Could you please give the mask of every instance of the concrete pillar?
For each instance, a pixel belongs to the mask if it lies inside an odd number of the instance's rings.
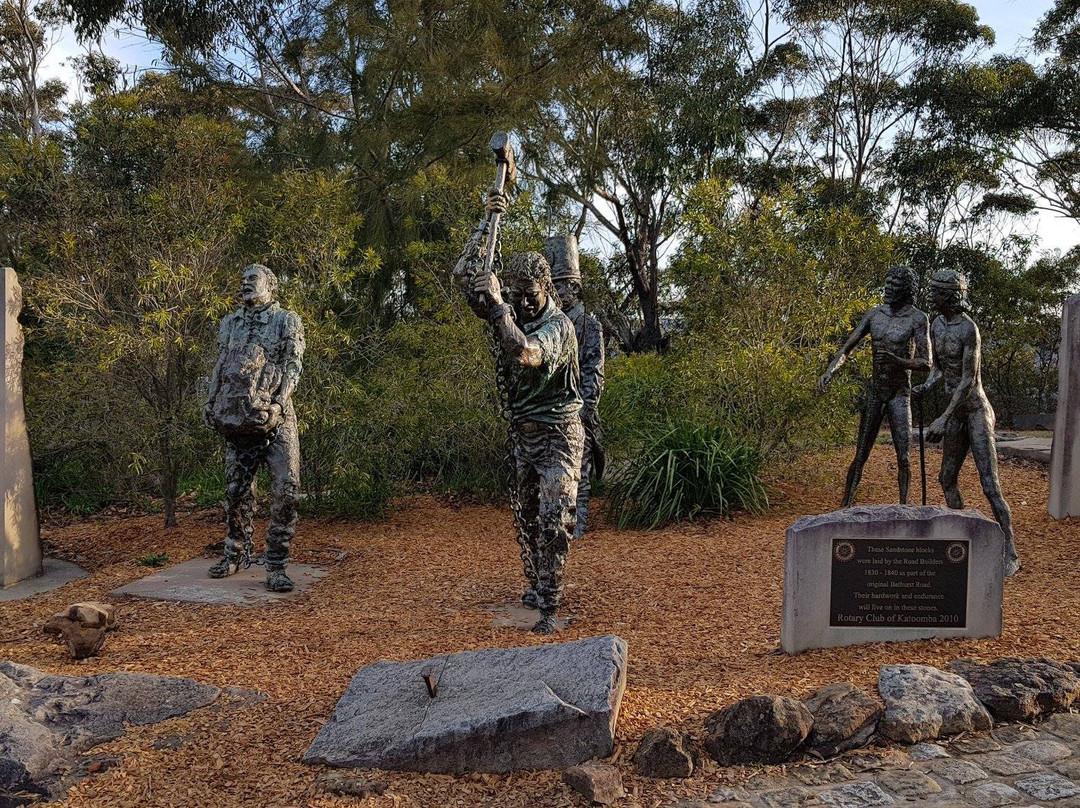
[[[1050,489],[1048,508],[1050,515],[1056,519],[1080,515],[1080,294],[1069,296],[1065,304],[1062,317],[1061,339],[1058,352],[1058,398],[1051,454]]]
[[[24,406],[22,381],[23,333],[17,319],[22,307],[22,294],[15,270],[4,267],[4,313],[2,330],[3,348],[2,368],[7,390],[0,404],[0,419],[4,429],[3,464],[0,474],[2,482],[2,516],[4,534],[0,550],[0,586],[7,587],[42,573],[42,558]]]

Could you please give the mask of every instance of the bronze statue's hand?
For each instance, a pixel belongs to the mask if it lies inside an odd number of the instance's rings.
[[[819,393],[823,393],[831,381],[832,377],[832,373],[830,371],[826,371],[818,380],[817,388]]]
[[[875,356],[883,360],[902,365],[904,360],[900,357],[888,350],[883,348],[873,350],[875,355]]]
[[[938,442],[943,438],[947,422],[944,415],[934,420],[927,428],[926,433],[926,439],[931,442]]]
[[[488,215],[495,214],[503,214],[508,210],[509,204],[509,199],[506,194],[493,188],[489,191],[485,208]]]
[[[497,306],[503,304],[503,299],[501,293],[501,287],[497,277],[493,272],[489,272],[479,271],[475,277],[473,290],[476,294],[485,296],[488,301],[493,305]]]

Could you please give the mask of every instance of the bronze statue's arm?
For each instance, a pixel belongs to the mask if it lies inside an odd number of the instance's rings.
[[[922,372],[931,371],[933,367],[932,352],[929,330],[929,321],[924,317],[922,323],[913,328],[913,338],[915,349],[915,357],[902,357],[888,351],[882,351],[881,353],[899,366],[907,370]]]
[[[818,389],[823,391],[830,381],[834,373],[847,361],[847,357],[870,332],[870,323],[872,310],[867,312],[855,330],[851,333],[841,349],[835,356],[818,382]]]
[[[500,297],[499,303],[493,306],[491,316],[491,322],[503,351],[510,356],[516,357],[520,364],[529,367],[539,367],[543,361],[543,352],[538,340],[528,338],[514,321],[512,316],[513,310],[511,305],[503,302]]]
[[[283,369],[282,378],[277,391],[273,395],[272,402],[284,409],[296,388],[302,372],[302,360],[305,347],[305,338],[302,323],[295,313],[289,312],[286,319],[285,347],[283,353]]]

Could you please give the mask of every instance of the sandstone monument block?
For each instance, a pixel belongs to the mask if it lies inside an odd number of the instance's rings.
[[[0,406],[0,419],[3,423],[4,443],[3,463],[0,472],[2,483],[2,503],[0,507],[4,533],[0,548],[0,586],[5,588],[42,573],[42,558],[34,493],[29,442],[24,409],[22,380],[23,334],[17,319],[22,307],[22,294],[15,271],[4,267],[3,369],[6,391]]]
[[[787,530],[781,646],[786,653],[797,653],[807,649],[871,642],[911,640],[938,637],[993,637],[1001,634],[1004,535],[998,524],[974,510],[952,510],[941,507],[889,505],[851,508],[798,520]]]
[[[1051,455],[1048,511],[1055,520],[1080,515],[1080,294],[1068,297],[1063,309],[1060,346],[1058,353],[1058,398]]]
[[[611,634],[566,643],[517,648],[468,651],[406,663],[380,661],[362,668],[353,678],[334,711],[302,758],[307,763],[344,767],[373,768],[450,773],[473,771],[502,772],[530,769],[562,769],[613,753],[616,723],[626,680],[627,649],[625,641]]]

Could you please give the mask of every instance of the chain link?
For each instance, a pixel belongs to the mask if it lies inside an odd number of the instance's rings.
[[[507,435],[504,447],[505,470],[509,484],[509,498],[519,544],[521,561],[529,584],[534,586],[536,578],[532,555],[529,551],[526,527],[522,511],[517,482],[514,448],[517,429],[510,409],[508,367],[501,343],[494,329],[489,331],[490,347],[496,370],[496,384],[499,397],[501,415],[507,423]],[[500,235],[497,231],[492,271],[499,276],[503,267]]]

